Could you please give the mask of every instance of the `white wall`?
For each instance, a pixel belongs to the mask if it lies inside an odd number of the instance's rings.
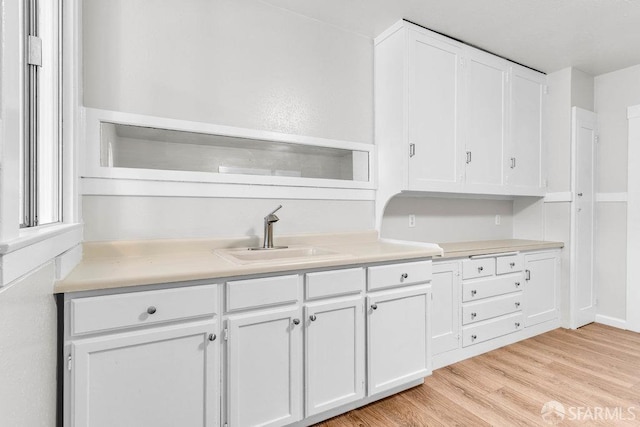
[[[599,300],[598,315],[624,321],[626,317],[626,249],[627,225],[625,196],[627,189],[627,164],[628,130],[627,107],[640,104],[640,65],[601,75],[595,78],[595,110],[598,115],[599,136],[598,153],[598,170],[596,176],[596,187],[598,192],[608,194],[611,201],[599,201],[596,206],[597,229],[596,238],[596,251],[599,261],[597,265],[596,276],[599,287]]]
[[[513,226],[513,202],[509,200],[492,200],[452,199],[432,197],[406,197],[396,196],[387,205],[382,223],[381,233],[382,237],[416,241],[446,243],[445,242],[505,239],[512,238]],[[408,217],[411,213],[417,217],[415,227],[409,228]],[[495,224],[495,215],[501,215],[500,225]]]
[[[183,0],[178,3],[168,0],[92,0],[83,2],[84,12],[84,104],[89,107],[342,140],[373,143],[373,45],[371,39],[255,0]],[[83,209],[86,240],[219,236],[261,234],[260,219],[280,202],[286,206],[278,215],[283,219],[276,226],[277,232],[315,232],[373,229],[373,202],[240,199],[206,199],[84,196]]]
[[[50,262],[24,278],[0,289],[0,383],[0,426],[54,426],[56,411],[56,308],[52,291],[54,276],[54,263]]]

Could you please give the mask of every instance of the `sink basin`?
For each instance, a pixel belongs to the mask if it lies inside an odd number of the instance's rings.
[[[341,258],[348,256],[347,254],[340,253],[324,249],[313,247],[288,247],[290,248],[261,250],[250,250],[247,248],[221,249],[216,251],[221,257],[238,264],[277,262],[285,263],[306,262],[311,260]]]

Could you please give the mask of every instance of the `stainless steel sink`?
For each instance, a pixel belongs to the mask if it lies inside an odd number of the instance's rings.
[[[221,257],[237,264],[268,263],[301,263],[314,260],[325,259],[331,259],[348,257],[350,255],[315,247],[287,247],[289,248],[261,250],[251,250],[247,248],[222,249],[214,251]]]

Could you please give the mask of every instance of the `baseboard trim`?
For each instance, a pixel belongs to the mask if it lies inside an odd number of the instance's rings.
[[[626,330],[627,328],[627,324],[626,320],[608,316],[602,315],[596,315],[594,322],[621,329]]]

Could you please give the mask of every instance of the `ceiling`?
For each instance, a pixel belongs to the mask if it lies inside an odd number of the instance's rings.
[[[261,0],[266,3],[304,15],[371,38],[375,37],[398,20],[403,18],[520,63],[547,73],[573,66],[594,76],[640,63],[640,0]]]

